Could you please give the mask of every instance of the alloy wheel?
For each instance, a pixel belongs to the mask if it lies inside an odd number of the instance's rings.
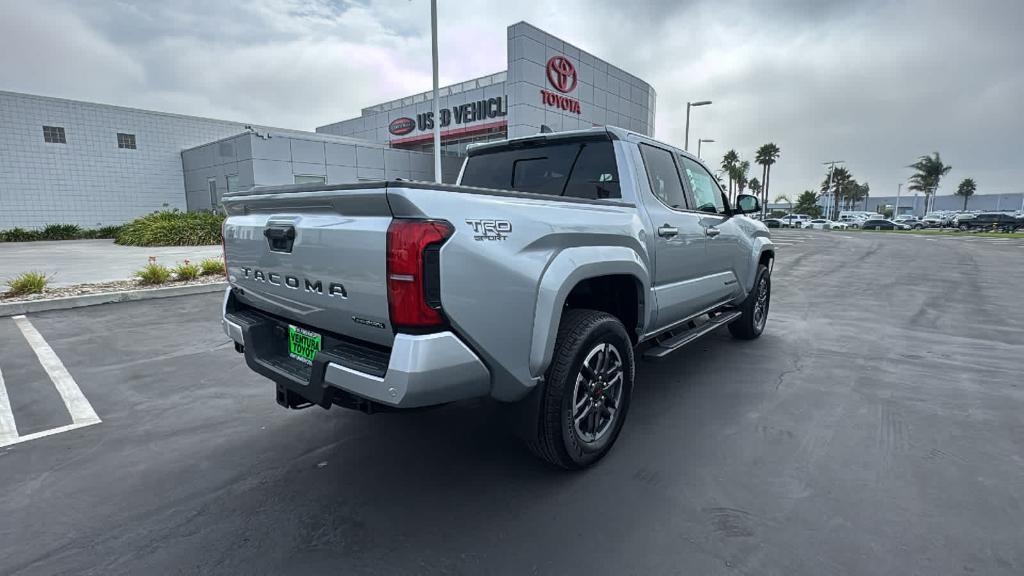
[[[572,418],[574,429],[578,438],[586,444],[593,444],[601,440],[613,427],[621,405],[624,376],[624,364],[617,348],[609,343],[603,342],[595,345],[586,356],[577,377],[573,393]]]

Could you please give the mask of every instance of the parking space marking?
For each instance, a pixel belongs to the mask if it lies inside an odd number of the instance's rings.
[[[101,422],[95,411],[59,358],[41,335],[24,315],[13,316],[13,319],[54,384],[65,404],[72,419],[72,426],[86,426]]]
[[[19,439],[16,425],[11,407],[2,372],[0,370],[0,447],[5,446]]]

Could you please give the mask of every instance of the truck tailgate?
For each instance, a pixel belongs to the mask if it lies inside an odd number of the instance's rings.
[[[384,186],[321,191],[304,189],[275,193],[264,192],[227,196],[223,201],[229,216],[224,224],[225,254],[229,278],[238,301],[313,330],[319,330],[391,347],[394,336],[390,326],[386,280],[387,230],[392,217]]]

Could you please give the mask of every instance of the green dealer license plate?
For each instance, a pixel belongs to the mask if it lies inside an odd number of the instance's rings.
[[[289,356],[308,365],[311,365],[316,352],[321,349],[321,335],[293,325],[289,325]]]

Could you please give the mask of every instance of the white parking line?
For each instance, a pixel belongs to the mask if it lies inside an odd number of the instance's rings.
[[[9,441],[0,441],[0,448],[2,448],[17,444],[26,442],[40,438],[94,425],[100,422],[98,420],[94,422],[76,423],[34,433],[23,436],[19,436]]]
[[[0,370],[0,447],[8,445],[14,442],[18,439],[18,433],[2,373]]]
[[[59,358],[41,335],[23,314],[12,318],[27,341],[59,393],[72,419],[72,424],[21,436],[18,435],[6,390],[0,376],[0,448],[100,423],[100,419],[86,397]]]

